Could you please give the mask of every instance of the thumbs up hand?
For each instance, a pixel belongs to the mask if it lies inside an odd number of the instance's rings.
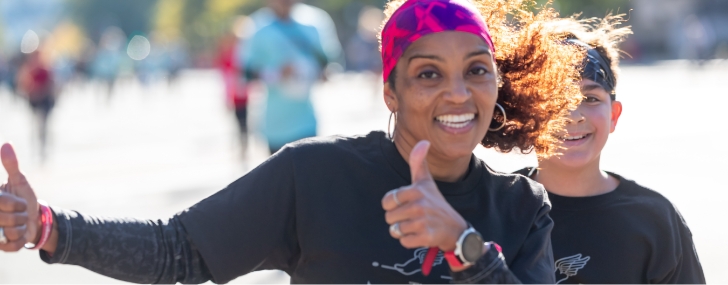
[[[429,141],[420,141],[412,150],[409,159],[412,180],[412,184],[398,188],[387,193],[382,200],[382,206],[386,212],[385,217],[387,222],[390,226],[390,234],[399,241],[405,248],[436,247],[443,251],[450,251],[455,249],[457,240],[462,233],[467,229],[467,222],[452,207],[443,197],[429,171],[426,160],[427,153],[430,145]]]
[[[16,155],[11,145],[6,143],[0,149],[0,159],[8,175],[8,179],[7,183],[0,186],[0,225],[7,240],[6,243],[0,243],[0,250],[9,252],[18,251],[28,242],[34,242],[38,239],[40,226],[39,207],[35,193],[29,184],[24,175],[20,172]]]

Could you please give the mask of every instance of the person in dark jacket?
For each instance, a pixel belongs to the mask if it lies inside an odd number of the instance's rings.
[[[5,144],[0,151],[9,179],[0,198],[1,251],[15,251],[29,240],[45,262],[78,265],[113,278],[140,283],[199,283],[211,280],[220,284],[256,270],[277,269],[287,272],[294,283],[554,283],[554,270],[550,236],[553,223],[548,215],[550,204],[542,186],[520,175],[496,173],[472,153],[478,143],[504,151],[534,148],[546,152],[554,149],[551,138],[561,130],[548,122],[564,116],[579,100],[578,88],[568,80],[579,75],[576,67],[581,60],[576,48],[551,41],[545,28],[553,16],[548,10],[534,17],[528,8],[482,0],[477,7],[469,0],[414,0],[390,2],[387,9],[388,18],[381,33],[385,105],[392,111],[394,130],[387,134],[377,131],[361,136],[304,139],[288,145],[228,187],[165,221],[101,218],[40,203],[20,170],[11,145]],[[507,19],[513,13],[524,13],[519,17]],[[497,46],[491,38],[503,39]]]

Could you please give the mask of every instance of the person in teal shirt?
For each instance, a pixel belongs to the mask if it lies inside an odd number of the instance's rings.
[[[312,87],[321,76],[324,69],[330,58],[323,49],[319,33],[315,27],[300,23],[291,17],[291,9],[296,2],[291,0],[273,0],[268,2],[270,8],[277,16],[271,23],[264,27],[260,27],[246,44],[243,56],[246,70],[246,74],[253,74],[267,86],[267,97],[265,113],[261,128],[262,134],[266,137],[270,151],[274,153],[286,144],[303,138],[315,136],[317,131],[317,124],[314,110],[310,97]]]

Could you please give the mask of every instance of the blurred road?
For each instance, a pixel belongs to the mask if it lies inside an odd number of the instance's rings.
[[[226,108],[220,80],[213,71],[186,71],[174,84],[161,83],[146,87],[133,83],[120,85],[110,97],[101,94],[101,87],[93,84],[72,84],[64,92],[51,119],[49,160],[42,164],[36,154],[31,117],[26,104],[0,89],[0,141],[13,141],[19,153],[23,169],[41,198],[55,205],[97,215],[119,215],[153,219],[168,217],[222,188],[268,157],[265,145],[257,136],[253,136],[245,161],[237,143],[234,117]],[[624,113],[604,152],[603,166],[667,196],[680,210],[691,229],[709,283],[728,283],[728,273],[724,269],[728,262],[728,228],[720,213],[728,200],[728,188],[721,181],[723,165],[728,157],[722,143],[728,130],[728,125],[720,118],[728,112],[728,62],[712,62],[701,68],[682,62],[667,62],[649,66],[624,67],[617,96],[624,105]],[[345,135],[364,134],[371,130],[386,130],[389,114],[380,96],[381,84],[377,78],[358,74],[334,76],[315,90],[314,100],[319,118],[321,135],[341,134]],[[0,283],[115,283],[119,282],[73,266],[44,265],[34,252],[25,251],[14,254],[0,253]],[[536,162],[532,155],[499,154],[479,147],[475,152],[497,170],[511,171]],[[273,270],[250,274],[237,279],[232,283],[286,283],[290,279],[284,274]],[[260,114],[260,98],[254,98],[251,104],[251,123],[254,127]],[[3,170],[0,180],[7,179]]]

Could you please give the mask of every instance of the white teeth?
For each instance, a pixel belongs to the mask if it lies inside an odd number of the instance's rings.
[[[471,113],[467,113],[469,114],[453,115],[443,115],[436,117],[437,120],[444,123],[461,123],[470,121],[475,118],[475,114]]]
[[[453,128],[463,128],[471,121],[475,118],[475,114],[471,113],[466,114],[454,115],[445,115],[437,116],[435,119],[446,126]]]
[[[577,140],[585,138],[588,135],[582,135],[580,136],[568,136],[562,138],[565,140]]]

